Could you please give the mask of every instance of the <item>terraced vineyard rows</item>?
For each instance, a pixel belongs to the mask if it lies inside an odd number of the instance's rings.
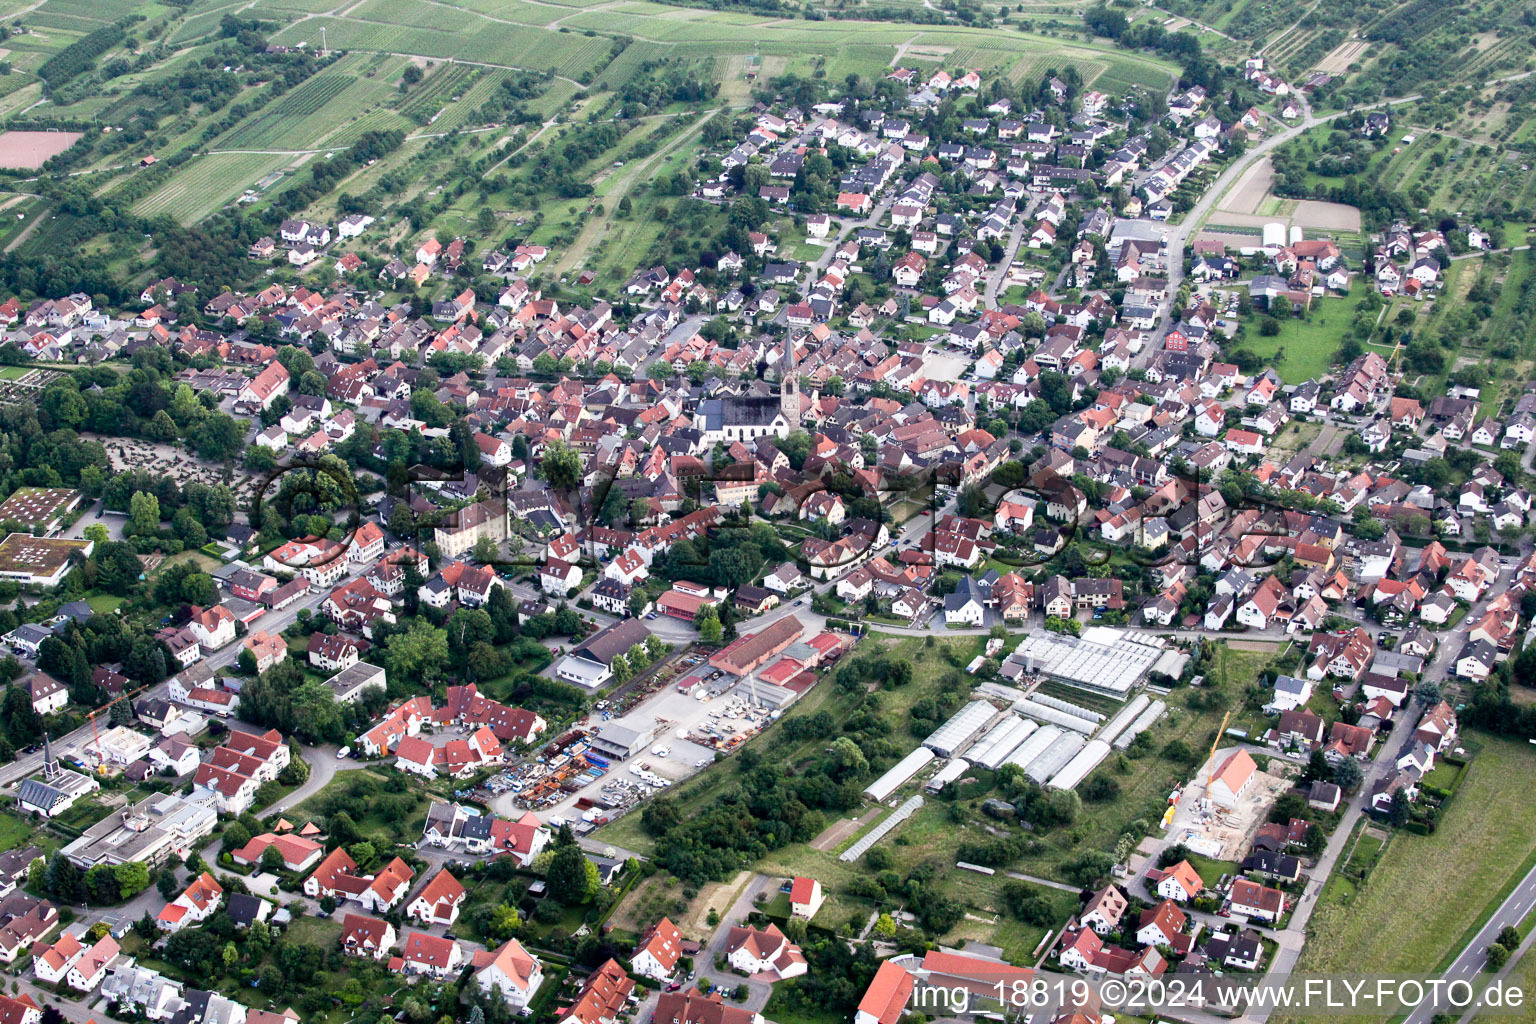
[[[448,131],[458,128],[475,126],[478,111],[499,87],[500,83],[512,72],[501,69],[478,69],[481,73],[473,84],[459,88],[459,101],[449,103],[431,127],[435,131]]]
[[[460,92],[460,86],[473,76],[478,69],[462,64],[446,64],[432,71],[426,79],[415,87],[399,110],[400,114],[419,123],[425,123],[426,119],[437,113],[450,98]]]
[[[1499,40],[1487,48],[1471,56],[1464,66],[1467,74],[1478,77],[1486,77],[1502,67],[1515,68],[1530,49],[1529,40],[1513,36]]]
[[[191,224],[209,215],[236,198],[263,176],[288,164],[292,158],[281,155],[247,154],[217,154],[198,157],[180,168],[176,176],[159,189],[142,198],[133,208],[135,213],[146,216],[169,214],[181,223]]]
[[[319,44],[322,26],[326,30],[328,44],[334,49],[416,55],[444,59],[449,58],[538,71],[554,68],[559,74],[578,77],[591,71],[608,53],[612,41],[607,37],[560,33],[532,27],[523,32],[475,19],[475,30],[463,32],[444,29],[360,21],[349,18],[317,17],[287,28],[273,38],[278,44]]]
[[[292,141],[296,134],[294,120],[319,111],[343,92],[354,80],[346,74],[325,73],[316,76],[286,96],[272,104],[255,117],[246,121],[221,138],[214,148],[233,149],[275,148],[285,141]]]

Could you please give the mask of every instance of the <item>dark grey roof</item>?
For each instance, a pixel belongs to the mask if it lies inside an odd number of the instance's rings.
[[[231,921],[240,927],[248,926],[261,919],[261,907],[263,901],[256,897],[243,893],[231,893],[227,896],[226,911]]]
[[[26,805],[45,811],[49,811],[67,798],[65,793],[40,780],[30,778],[22,781],[18,789],[18,800]]]

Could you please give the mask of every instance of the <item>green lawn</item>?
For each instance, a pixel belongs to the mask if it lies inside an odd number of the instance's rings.
[[[1308,941],[1297,969],[1305,971],[1369,970],[1386,973],[1429,973],[1465,944],[1468,932],[1508,885],[1527,870],[1525,863],[1536,851],[1536,806],[1526,796],[1536,783],[1536,762],[1527,743],[1477,735],[1481,749],[1471,764],[1457,799],[1451,802],[1434,835],[1395,834],[1363,886],[1352,894],[1343,886],[1331,888],[1311,918]],[[1363,841],[1354,856],[1368,861],[1374,852]]]
[[[30,824],[18,816],[12,814],[0,812],[0,852],[7,851],[23,845],[31,838],[34,830]]]
[[[117,609],[123,602],[123,598],[108,594],[93,594],[86,599],[93,611],[99,614],[109,614]]]
[[[1293,384],[1320,378],[1329,371],[1335,353],[1349,334],[1357,295],[1348,297],[1326,296],[1315,300],[1313,310],[1305,317],[1288,317],[1281,320],[1281,334],[1271,337],[1262,337],[1253,324],[1239,347],[1253,352],[1278,372],[1286,383]],[[1355,290],[1363,295],[1362,285],[1357,280]]]

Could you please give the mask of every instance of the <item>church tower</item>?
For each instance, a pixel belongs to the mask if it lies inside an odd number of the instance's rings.
[[[803,416],[803,400],[799,390],[799,375],[797,365],[796,346],[792,339],[786,338],[781,375],[781,410],[791,429],[800,426]]]

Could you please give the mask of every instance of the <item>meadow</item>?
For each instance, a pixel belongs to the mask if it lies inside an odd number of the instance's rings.
[[[1367,285],[1357,277],[1349,297],[1332,294],[1314,299],[1313,308],[1305,317],[1282,318],[1280,334],[1268,338],[1260,335],[1255,324],[1250,324],[1244,339],[1233,347],[1252,351],[1269,366],[1273,366],[1287,384],[1319,379],[1329,371],[1335,353],[1350,334],[1356,303],[1364,296]]]
[[[1468,927],[1513,881],[1528,870],[1527,860],[1536,852],[1536,809],[1525,795],[1536,782],[1536,764],[1526,743],[1477,734],[1478,751],[1458,792],[1433,835],[1396,834],[1359,891],[1331,890],[1319,904],[1310,921],[1308,940],[1297,970],[1325,972],[1359,970],[1363,964],[1380,973],[1431,974],[1466,943]]]

